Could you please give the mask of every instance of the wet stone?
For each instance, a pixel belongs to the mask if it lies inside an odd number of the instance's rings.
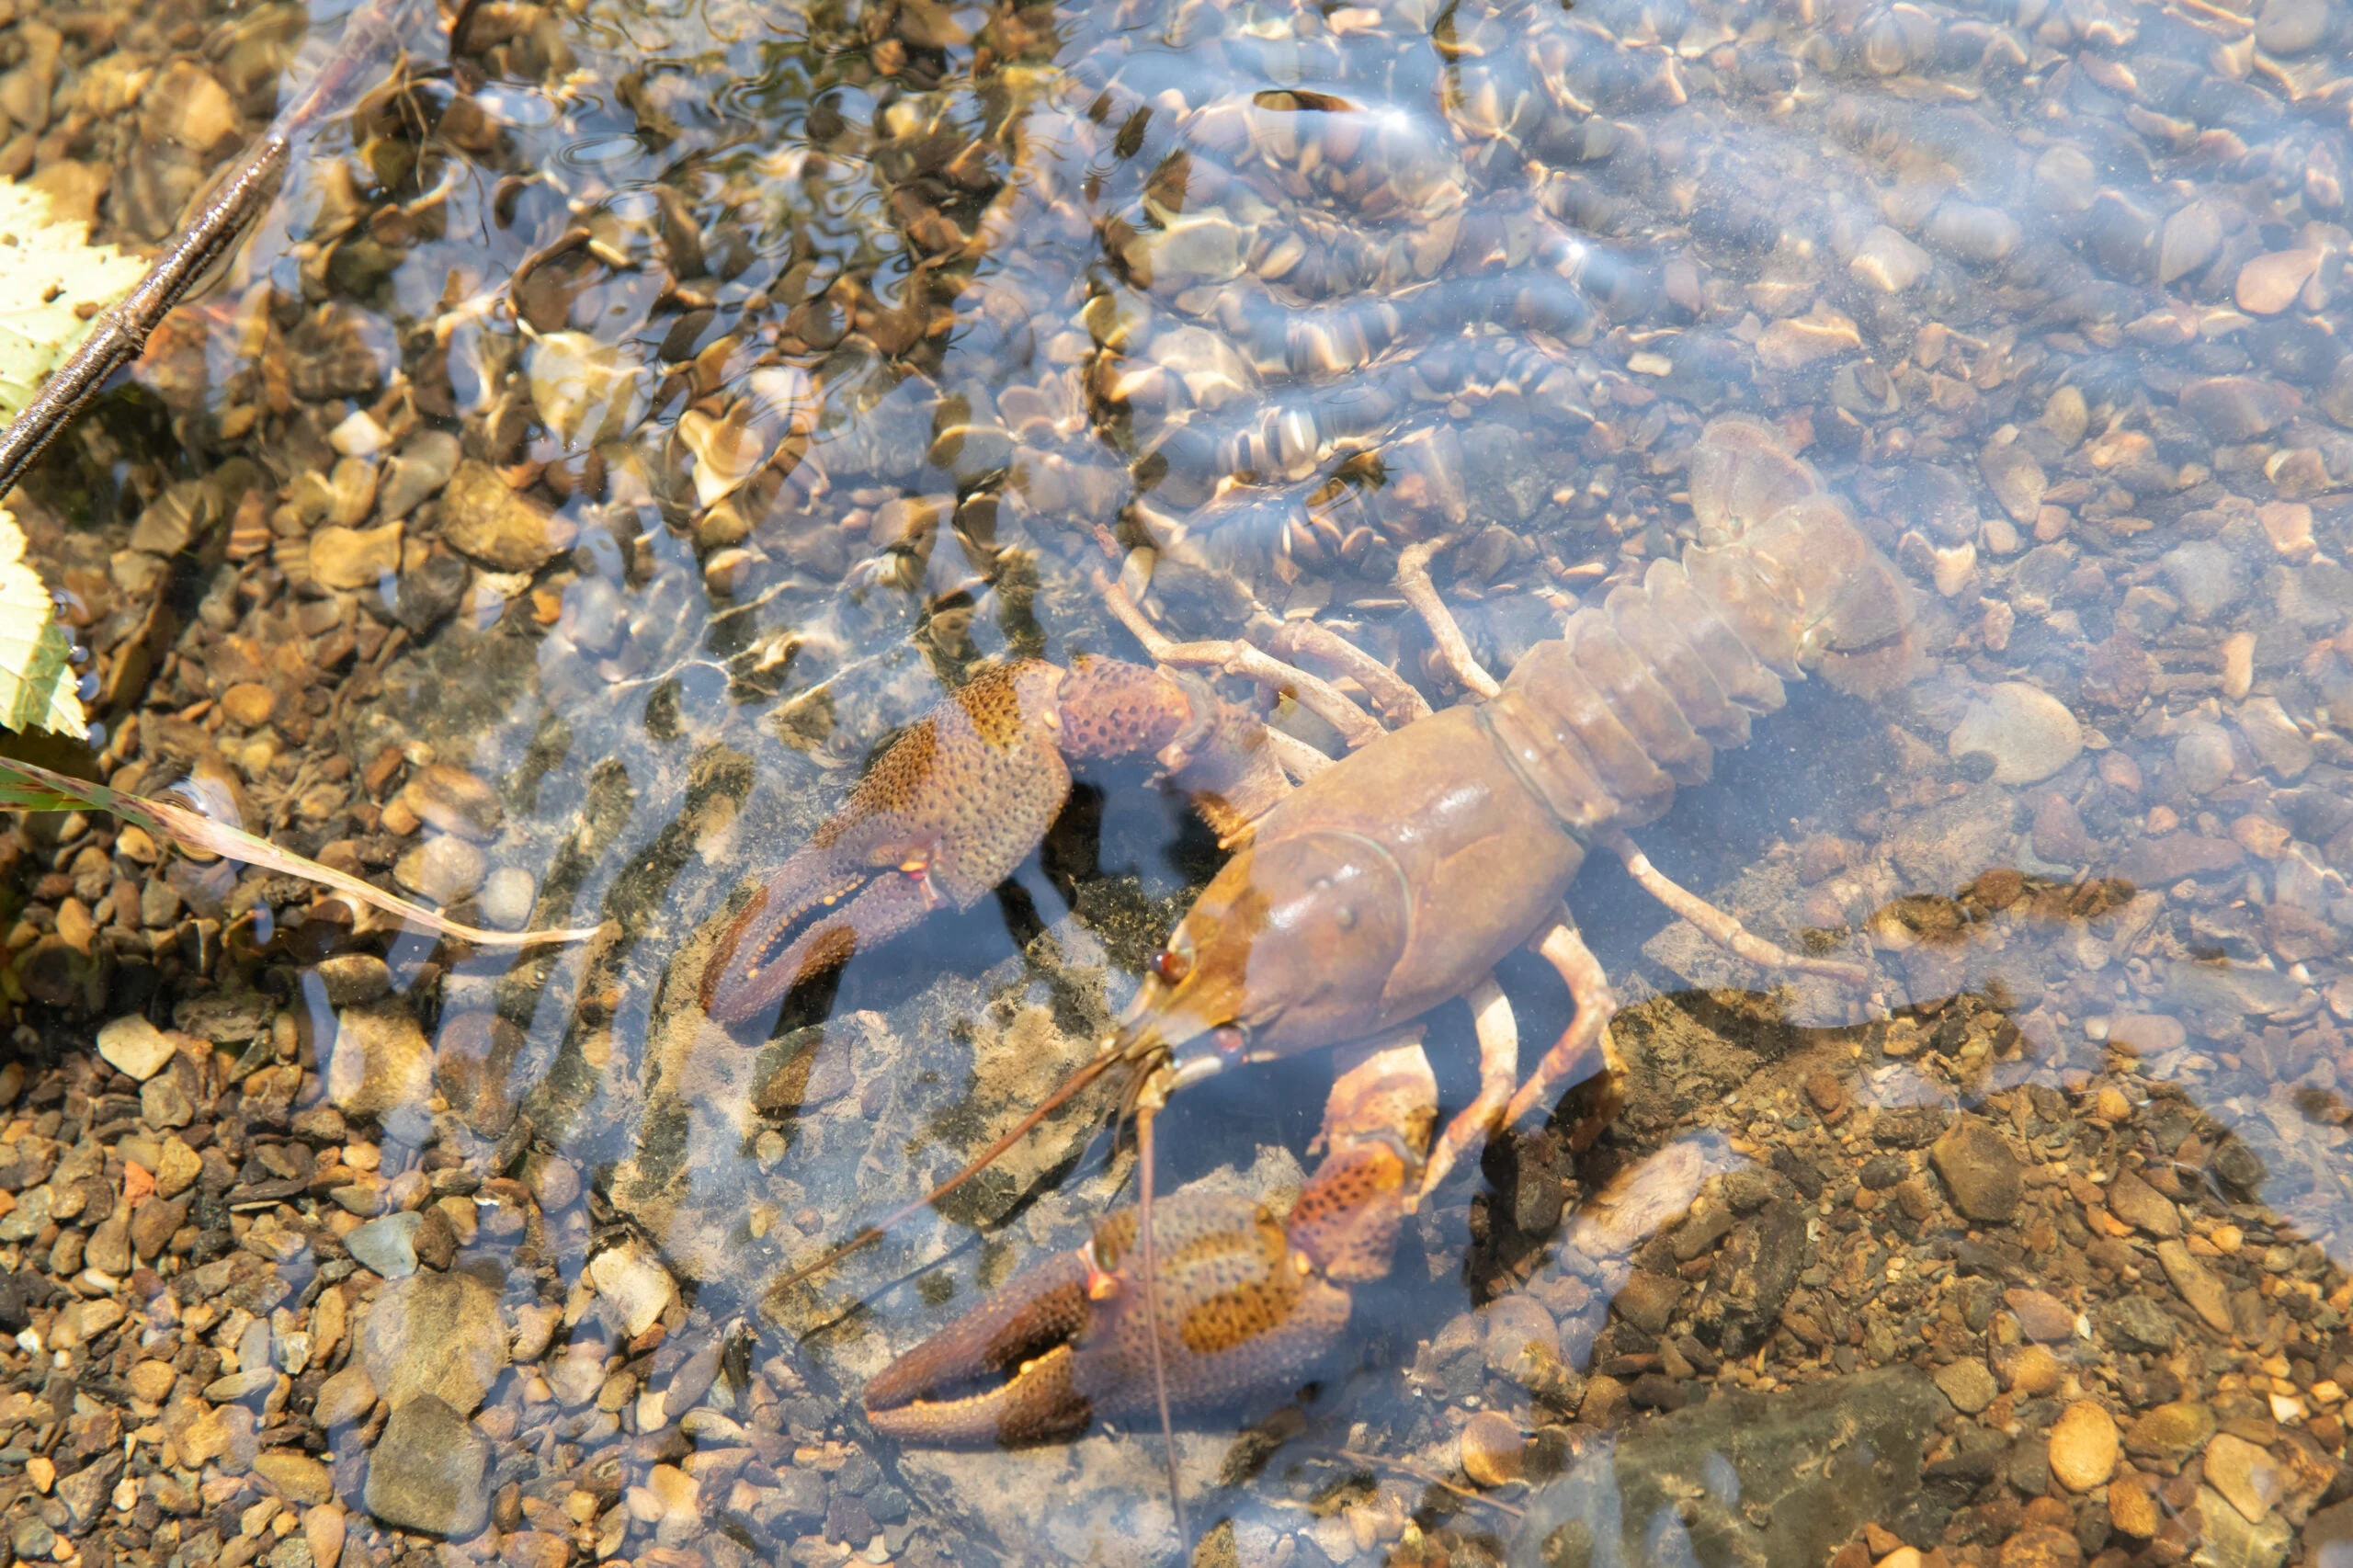
[[[2280,383],[2257,378],[2230,376],[2194,381],[2182,388],[2177,399],[2181,412],[2216,441],[2246,442],[2276,427],[2293,415],[2302,401],[2292,390]]]
[[[2259,1524],[2252,1524],[2212,1487],[2201,1486],[2197,1494],[2198,1521],[2201,1528],[2199,1547],[2191,1561],[2195,1568],[2279,1568],[2295,1539],[2291,1528],[2275,1514]]]
[[[1955,1207],[1969,1219],[1988,1223],[2005,1223],[2014,1217],[2024,1194],[2019,1163],[2005,1139],[1983,1119],[1965,1115],[1931,1148],[1930,1158],[1952,1195]]]
[[[312,575],[326,586],[345,591],[372,591],[400,569],[404,526],[395,522],[363,529],[346,527],[325,527],[313,531],[309,541],[309,565]]]
[[[538,892],[530,872],[519,867],[506,867],[491,871],[483,881],[476,899],[484,923],[494,930],[520,930],[529,925]]]
[[[1929,255],[1894,230],[1883,224],[1872,228],[1848,264],[1853,276],[1884,293],[1898,294],[1909,289],[1928,272],[1933,263]]]
[[[376,1118],[421,1108],[431,1088],[431,1050],[421,1028],[405,1006],[396,1001],[373,1006],[347,1008],[338,1014],[338,1027],[325,1074],[330,1099],[345,1115]]]
[[[2011,1288],[2004,1292],[2004,1302],[2019,1320],[2021,1330],[2029,1340],[2053,1344],[2063,1343],[2074,1336],[2076,1313],[2072,1309],[2047,1291],[2028,1288]]]
[[[2093,1316],[2099,1337],[2120,1349],[2137,1352],[2161,1352],[2171,1349],[2178,1334],[2177,1323],[2152,1300],[2143,1294],[2127,1294],[2103,1305]]]
[[[478,1407],[508,1358],[508,1341],[493,1292],[470,1274],[417,1273],[389,1285],[369,1307],[359,1332],[358,1353],[371,1382],[386,1403],[397,1410],[412,1399],[430,1394],[464,1415]]]
[[[404,1212],[369,1221],[350,1233],[344,1242],[353,1257],[386,1278],[404,1278],[416,1271],[415,1234],[424,1216],[415,1212]]]
[[[2203,1479],[2251,1523],[2260,1523],[2271,1513],[2287,1489],[2286,1469],[2265,1449],[2226,1431],[2214,1435],[2204,1450]]]
[[[2031,846],[2038,857],[2052,863],[2067,866],[2081,865],[2090,858],[2093,845],[2079,812],[2072,802],[2057,792],[2046,792],[2037,800],[2031,827]]]
[[[1988,754],[1994,760],[1993,782],[2003,785],[2030,784],[2050,778],[2080,755],[2083,744],[2081,725],[2065,707],[2039,687],[2017,681],[1995,684],[1970,703],[1962,720],[1948,739],[1948,752],[1957,760],[1975,753]]]
[[[2234,283],[2234,298],[2241,308],[2259,316],[2282,312],[2293,304],[2320,264],[2320,252],[2309,248],[2257,256],[2244,264]]]
[[[153,1077],[176,1055],[176,1047],[171,1040],[143,1017],[131,1017],[110,1020],[97,1030],[97,1044],[100,1056],[124,1074],[142,1082]]]
[[[2120,1219],[2161,1240],[2176,1238],[2181,1234],[2180,1214],[2173,1203],[2128,1170],[2119,1174],[2107,1188],[2107,1207]]]
[[[2078,1401],[2066,1408],[2050,1429],[2050,1460],[2052,1477],[2074,1492],[2085,1493],[2106,1484],[2118,1461],[2120,1442],[2115,1422],[2104,1408],[2088,1401]]]
[[[487,1519],[489,1445],[451,1406],[427,1393],[396,1406],[369,1458],[364,1503],[371,1515],[386,1525],[442,1537],[463,1538],[477,1532]]]
[[[469,460],[460,464],[442,495],[442,537],[450,548],[487,567],[499,572],[534,572],[571,547],[576,531],[573,524],[517,492],[489,465]]]
[[[588,1278],[599,1295],[610,1301],[620,1314],[625,1331],[632,1336],[642,1334],[660,1317],[676,1291],[670,1276],[658,1260],[633,1241],[600,1252],[588,1265]]]
[[[1487,1487],[1499,1486],[1518,1478],[1521,1471],[1527,1442],[1518,1426],[1498,1411],[1483,1411],[1466,1424],[1459,1438],[1460,1460],[1466,1474],[1477,1484]]]
[[[2236,553],[2213,540],[2194,540],[2171,549],[2161,559],[2161,564],[2188,613],[2202,620],[2216,615],[2241,600],[2248,586],[2245,564]]]
[[[2207,1325],[2219,1333],[2229,1334],[2234,1329],[2226,1290],[2222,1282],[2178,1241],[2160,1242],[2156,1253],[2166,1278]]]
[[[434,763],[419,770],[404,786],[399,799],[419,821],[444,833],[484,842],[497,834],[504,822],[504,808],[494,788],[476,775],[449,764]]]
[[[2182,788],[2194,795],[2208,795],[2228,784],[2235,768],[2235,756],[2228,734],[2218,726],[2211,723],[2195,723],[2176,739],[2173,761]]]
[[[1992,1373],[1981,1360],[1967,1358],[1938,1368],[1933,1376],[1938,1386],[1955,1408],[1964,1415],[1976,1415],[1987,1407],[1999,1392]]]
[[[2238,727],[2262,767],[2285,782],[2300,778],[2313,764],[2315,755],[2313,745],[2273,696],[2255,696],[2245,701],[2237,716]]]

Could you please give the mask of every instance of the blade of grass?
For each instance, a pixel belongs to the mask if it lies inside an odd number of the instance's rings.
[[[483,947],[510,948],[587,939],[600,933],[602,926],[514,932],[493,931],[460,924],[351,876],[272,845],[268,841],[170,801],[123,792],[96,782],[76,779],[26,762],[0,757],[0,811],[103,811],[188,849],[297,877],[327,886],[412,926]]]

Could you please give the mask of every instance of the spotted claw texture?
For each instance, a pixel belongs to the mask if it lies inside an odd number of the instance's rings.
[[[1064,1439],[1084,1432],[1097,1416],[1142,1416],[1157,1407],[1134,1209],[1107,1216],[1086,1246],[1053,1257],[1016,1277],[972,1312],[890,1366],[869,1383],[864,1403],[877,1431],[921,1443],[1020,1446]],[[1349,1318],[1350,1295],[1302,1252],[1264,1208],[1236,1196],[1194,1192],[1162,1199],[1154,1211],[1161,1340],[1172,1406],[1182,1409],[1222,1406],[1248,1395],[1286,1389],[1339,1338]]]
[[[740,1022],[775,1005],[796,985],[911,927],[937,908],[970,906],[1010,874],[1044,835],[1067,796],[1072,779],[1057,742],[1057,694],[1064,672],[1040,661],[1021,661],[986,672],[961,688],[891,746],[844,804],[753,898],[731,925],[704,976],[700,996],[706,1011],[722,1023]]]
[[[1189,1190],[1161,1199],[1153,1212],[1161,1352],[1172,1409],[1207,1409],[1287,1392],[1345,1333],[1351,1311],[1350,1285],[1385,1276],[1399,1227],[1418,1185],[1436,1100],[1436,1083],[1417,1044],[1369,1051],[1336,1083],[1323,1135],[1330,1152],[1284,1221],[1241,1196]],[[914,1443],[1020,1446],[1076,1437],[1097,1416],[1142,1417],[1158,1407],[1136,1209],[1107,1215],[1085,1245],[1036,1265],[870,1381],[864,1403],[877,1431]]]

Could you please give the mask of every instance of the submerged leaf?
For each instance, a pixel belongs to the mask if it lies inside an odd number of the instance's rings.
[[[22,559],[27,540],[9,512],[0,507],[0,724],[16,732],[36,727],[79,739],[86,737],[87,728],[76,689],[77,680],[70,663],[71,644],[63,629],[56,622],[53,599],[31,566]]]
[[[88,245],[86,222],[54,221],[49,199],[37,189],[0,179],[0,420],[12,419],[34,398],[43,380],[87,335],[98,312],[123,298],[143,275],[146,263],[108,245]]]

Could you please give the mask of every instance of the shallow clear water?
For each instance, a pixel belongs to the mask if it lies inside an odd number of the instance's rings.
[[[1638,838],[1658,868],[1776,941],[1870,961],[1868,985],[1775,976],[1720,951],[1596,851],[1568,901],[1618,994],[1622,1108],[1589,1149],[1538,1112],[1433,1194],[1314,1386],[1178,1424],[1200,1561],[1817,1562],[1852,1539],[1972,1561],[2321,1561],[2344,1443],[2347,856],[2352,362],[2343,356],[2346,17],[2328,5],[1927,5],[532,6],[474,6],[458,47],[418,23],[404,72],[311,142],[245,256],[26,486],[36,554],[86,608],[121,782],[234,776],[249,827],[481,912],[527,897],[535,925],[605,925],[597,940],[517,958],[296,922],[294,891],[252,879],[227,902],[228,956],[131,917],[114,989],[36,1015],[51,1029],[253,989],[308,1008],[302,1060],[334,1081],[324,952],[379,951],[437,1043],[434,1094],[381,1110],[383,1171],[579,1166],[591,1196],[460,1254],[517,1308],[562,1307],[556,1348],[489,1400],[500,1475],[551,1504],[615,1464],[575,1544],[608,1560],[1142,1561],[1174,1549],[1154,1422],[1010,1455],[901,1448],[865,1426],[863,1380],[1133,1192],[1106,1091],[1051,1121],[989,1176],[824,1277],[779,1293],[779,1277],[957,1167],[1092,1052],[1220,851],[1142,759],[1099,767],[1011,879],[730,1029],[698,1003],[726,918],[836,808],[882,744],[993,659],[1145,656],[1109,595],[1177,642],[1321,624],[1448,708],[1465,697],[1397,575],[1411,553],[1495,673],[1696,536],[1689,455],[1711,419],[1761,421],[1911,585],[1916,678],[1870,703],[1809,683]],[[1282,1203],[1302,1181],[1332,1069],[1314,1052],[1185,1092],[1157,1122],[1163,1188],[1202,1179]],[[221,151],[95,90],[79,137],[28,155],[108,167],[100,234],[152,241]],[[196,27],[210,75],[243,82],[222,150],[260,123],[302,18],[271,12]],[[433,763],[489,782],[501,821],[404,869]],[[1552,968],[1523,952],[1497,965],[1530,1065],[1574,1011]],[[694,1305],[648,1345],[597,1254],[661,1261]],[[1478,1087],[1470,1011],[1449,1003],[1427,1020],[1446,1113]],[[1339,733],[1288,695],[1211,670],[1218,690],[1332,756]],[[1631,1232],[1592,1222],[1594,1195],[1640,1171],[1684,1198]],[[637,1396],[724,1344],[709,1423]],[[2136,1422],[2189,1402],[2221,1435],[2180,1451]],[[701,1483],[682,1508],[628,1493],[676,1461]],[[111,53],[77,36],[56,92],[71,97]],[[2093,1476],[2079,1405],[2129,1437]],[[261,901],[279,937],[239,944],[237,915]],[[249,724],[228,693],[258,684],[277,705]]]

